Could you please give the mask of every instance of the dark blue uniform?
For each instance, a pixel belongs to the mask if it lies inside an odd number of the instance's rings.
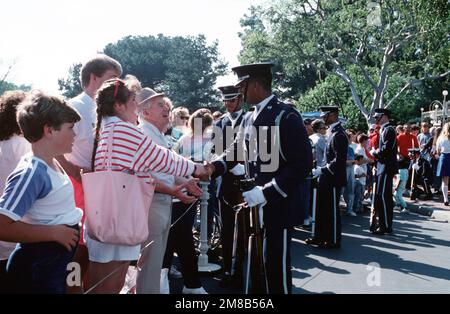
[[[432,169],[431,164],[428,160],[421,156],[419,156],[415,158],[420,169],[416,170],[412,169],[414,162],[415,161],[411,161],[409,169],[414,172],[413,190],[411,196],[410,200],[415,200],[419,194],[425,194],[425,200],[432,200],[431,184],[433,177],[433,173]],[[423,189],[419,188],[419,184],[423,188]]]
[[[292,232],[292,227],[300,223],[299,214],[301,199],[299,191],[312,166],[312,154],[311,147],[301,115],[291,106],[280,101],[274,96],[263,109],[256,107],[255,112],[245,117],[235,142],[219,159],[213,163],[219,175],[234,167],[236,162],[233,157],[235,153],[242,157],[243,147],[249,152],[250,158],[248,165],[250,176],[255,179],[256,185],[263,187],[263,192],[267,202],[263,207],[264,236],[265,244],[265,262],[269,293],[290,293],[292,286],[290,255],[290,247]],[[268,155],[274,157],[269,159]]]
[[[346,171],[346,164],[349,140],[345,131],[339,122],[331,131],[331,135],[328,141],[326,152],[326,166],[321,168],[321,174],[319,178],[318,197],[315,221],[315,233],[314,238],[320,245],[332,245],[339,246],[341,241],[341,218],[339,208],[339,202],[341,189],[346,186],[347,182]]]
[[[233,241],[235,221],[235,212],[232,208],[236,205],[243,202],[242,195],[238,184],[239,180],[244,178],[233,175],[231,172],[227,172],[222,175],[218,195],[222,224],[221,238],[223,259],[223,267],[224,273],[235,274],[239,281],[242,274],[242,266],[245,248],[244,245],[248,239],[243,239],[245,218],[243,210],[238,216],[239,222],[238,221],[239,228],[237,244],[238,246],[236,264],[232,270],[232,257]],[[241,112],[232,117],[230,117],[236,113],[224,115],[215,125],[220,131],[221,138],[216,142],[216,146],[220,141],[222,153],[234,140],[246,113]],[[215,151],[218,151],[217,147],[214,147]]]
[[[380,132],[379,149],[375,152],[373,154],[377,161],[377,166],[376,185],[374,210],[371,214],[371,223],[370,230],[375,232],[378,227],[380,232],[384,233],[385,232],[392,233],[393,213],[393,199],[392,195],[393,185],[393,177],[398,173],[397,148],[396,131],[391,125],[387,124],[382,126]]]

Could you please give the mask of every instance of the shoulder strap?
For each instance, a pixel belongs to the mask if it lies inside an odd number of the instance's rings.
[[[111,170],[112,168],[112,156],[113,136],[114,134],[113,133],[115,125],[115,123],[113,123],[110,128],[108,136],[107,145],[107,150],[104,156],[102,165],[104,169]]]
[[[282,116],[284,115],[285,111],[286,110],[282,110],[278,115],[275,120],[275,125],[276,135],[275,140],[277,143],[280,154],[284,161],[288,161],[287,160],[282,150],[281,144],[280,127]]]

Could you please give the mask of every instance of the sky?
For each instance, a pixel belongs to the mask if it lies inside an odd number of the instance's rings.
[[[58,92],[57,78],[66,78],[71,65],[88,59],[104,48],[106,44],[115,42],[127,35],[140,35],[144,36],[162,34],[166,36],[183,36],[204,34],[210,44],[218,39],[221,58],[227,62],[230,68],[238,64],[237,57],[241,48],[241,42],[237,33],[242,31],[239,22],[251,5],[264,4],[267,0],[75,0],[8,0],[2,2],[0,13],[0,80],[4,76],[9,66],[13,65],[6,80],[19,84],[25,84],[51,92]],[[219,78],[217,84],[220,85],[232,82],[233,77],[231,73],[227,76]]]

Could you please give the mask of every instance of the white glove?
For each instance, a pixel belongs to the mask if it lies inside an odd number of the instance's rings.
[[[243,193],[244,201],[247,202],[248,206],[251,207],[257,206],[257,205],[266,203],[267,202],[263,193],[262,188],[261,186],[256,186],[256,187],[249,191]]]
[[[242,164],[238,163],[235,167],[230,170],[231,173],[236,176],[240,176],[245,174],[245,168]]]
[[[412,166],[413,169],[417,171],[420,169],[419,165],[416,163],[415,162]]]
[[[321,168],[318,167],[312,170],[312,174],[314,178],[320,176],[322,172],[321,173]]]
[[[373,155],[374,155],[375,152],[376,154],[377,150],[374,148],[373,147],[370,151],[370,154]]]

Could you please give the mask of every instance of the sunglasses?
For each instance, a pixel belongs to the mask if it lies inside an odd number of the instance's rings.
[[[180,117],[180,119],[185,120],[189,120],[189,117],[185,116],[181,116],[183,117]]]

